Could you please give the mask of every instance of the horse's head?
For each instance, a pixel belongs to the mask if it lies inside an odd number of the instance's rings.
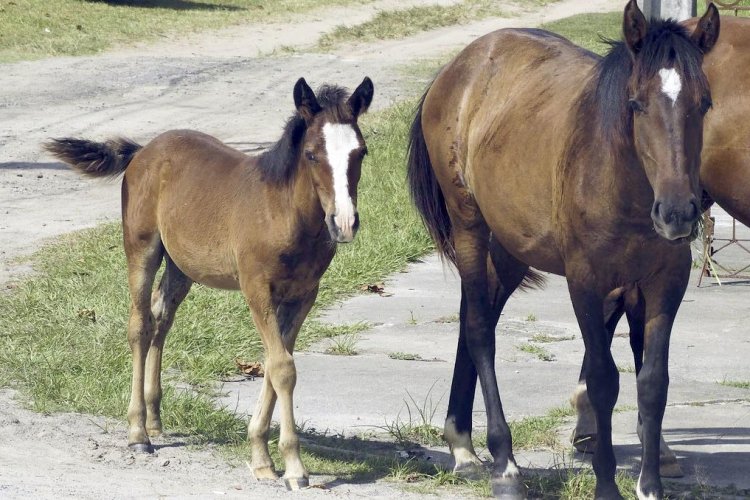
[[[711,106],[711,95],[707,80],[701,68],[703,55],[711,50],[719,35],[719,17],[717,9],[711,4],[691,35],[672,21],[648,23],[635,0],[631,0],[625,8],[623,27],[625,41],[632,57],[633,69],[629,82],[630,107],[633,114],[633,131],[636,150],[654,192],[654,199],[651,214],[656,232],[668,240],[679,240],[691,235],[700,215],[699,170],[703,136],[703,117]]]
[[[325,215],[325,221],[332,240],[341,243],[352,241],[359,226],[359,218],[357,210],[357,187],[360,177],[362,160],[368,151],[357,123],[358,116],[367,110],[372,100],[374,89],[371,79],[367,76],[347,100],[341,87],[323,87],[317,97],[302,77],[294,87],[294,100],[298,111],[306,123],[306,130],[301,152],[301,165],[309,171]]]

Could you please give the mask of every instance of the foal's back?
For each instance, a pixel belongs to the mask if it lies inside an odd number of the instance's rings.
[[[126,236],[160,237],[166,251],[179,268],[194,281],[215,287],[233,289],[238,288],[235,244],[239,239],[251,246],[269,242],[268,238],[260,237],[269,212],[269,186],[261,181],[255,159],[226,145],[217,139],[201,132],[186,130],[173,130],[160,135],[139,151],[127,169],[123,184],[123,214]]]

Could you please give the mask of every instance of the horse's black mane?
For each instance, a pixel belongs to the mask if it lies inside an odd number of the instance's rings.
[[[276,184],[288,183],[294,176],[298,162],[302,142],[306,129],[305,121],[299,113],[295,112],[286,122],[281,138],[268,150],[259,156],[258,161],[262,176],[265,181]],[[348,91],[342,87],[331,85],[324,85],[319,88],[316,94],[317,100],[324,112],[330,114],[333,121],[344,121],[351,116],[351,112],[346,102],[349,95]]]
[[[683,74],[687,84],[682,90],[693,93],[698,100],[708,85],[701,69],[702,55],[699,48],[692,42],[686,29],[672,20],[652,20],[637,57],[637,64],[634,69],[633,59],[626,44],[621,41],[605,40],[611,47],[607,55],[597,63],[593,84],[596,85],[589,94],[596,109],[599,120],[599,129],[604,139],[610,142],[621,142],[632,129],[632,114],[628,109],[628,81],[633,70],[638,71],[638,78],[651,78],[661,69],[667,67],[675,67]],[[698,85],[690,84],[698,81]]]

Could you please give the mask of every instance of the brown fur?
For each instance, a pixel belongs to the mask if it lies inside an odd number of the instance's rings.
[[[352,126],[360,145],[349,156],[349,194],[354,202],[365,144],[356,122],[359,114],[367,110],[373,95],[372,83],[367,77],[350,97],[338,87],[323,87],[317,97],[301,78],[293,91],[298,113],[289,120],[283,136],[272,150],[259,157],[250,157],[205,134],[186,130],[173,130],[160,135],[144,147],[125,141],[94,142],[77,139],[62,139],[50,142],[46,149],[77,170],[93,176],[113,176],[124,172],[122,187],[123,228],[131,302],[128,338],[133,357],[132,393],[128,413],[128,444],[137,451],[151,451],[149,435],[158,435],[162,428],[160,416],[162,348],[176,311],[194,282],[243,292],[264,345],[266,355],[263,388],[249,427],[253,470],[258,479],[277,477],[267,448],[270,421],[277,398],[280,405],[281,429],[278,447],[285,461],[287,485],[294,488],[306,485],[308,474],[301,461],[293,414],[293,392],[297,375],[292,355],[297,334],[316,297],[321,278],[335,253],[335,241],[350,241],[357,227],[339,228],[334,221],[335,194],[322,131],[324,124],[343,122]],[[157,289],[152,291],[155,275],[163,259],[166,269]]]
[[[457,265],[462,282],[461,327],[446,429],[452,437],[471,432],[471,412],[476,377],[480,378],[488,419],[488,446],[494,458],[493,492],[512,498],[523,497],[523,485],[514,471],[509,429],[504,418],[494,370],[494,329],[505,302],[530,267],[566,276],[591,367],[589,384],[598,420],[607,439],[599,440],[593,464],[597,477],[596,497],[620,498],[614,479],[615,463],[611,440],[611,412],[618,392],[618,374],[610,352],[605,305],[612,292],[633,298],[631,311],[646,327],[645,368],[638,380],[639,406],[644,417],[644,450],[640,485],[643,495],[663,495],[658,473],[659,431],[666,401],[668,379],[666,362],[670,329],[686,286],[690,268],[689,238],[699,215],[699,175],[704,105],[711,97],[701,67],[702,53],[710,51],[718,35],[718,12],[711,6],[705,17],[713,23],[690,34],[671,22],[648,24],[633,0],[624,11],[625,44],[617,44],[603,60],[559,37],[539,30],[500,30],[476,40],[443,68],[422,100],[412,131],[409,178],[413,197],[441,252]],[[674,104],[663,92],[659,69],[675,68],[681,79],[682,91]],[[462,450],[456,465],[460,471],[468,454],[463,437],[450,444]]]

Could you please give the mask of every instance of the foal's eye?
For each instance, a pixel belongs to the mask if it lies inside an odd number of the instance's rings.
[[[640,113],[645,113],[645,108],[644,104],[640,101],[634,98],[630,98],[632,99],[629,99],[628,104],[630,108],[633,112]]]
[[[317,158],[313,152],[308,151],[306,152],[305,153],[306,159],[311,162],[317,163]]]

